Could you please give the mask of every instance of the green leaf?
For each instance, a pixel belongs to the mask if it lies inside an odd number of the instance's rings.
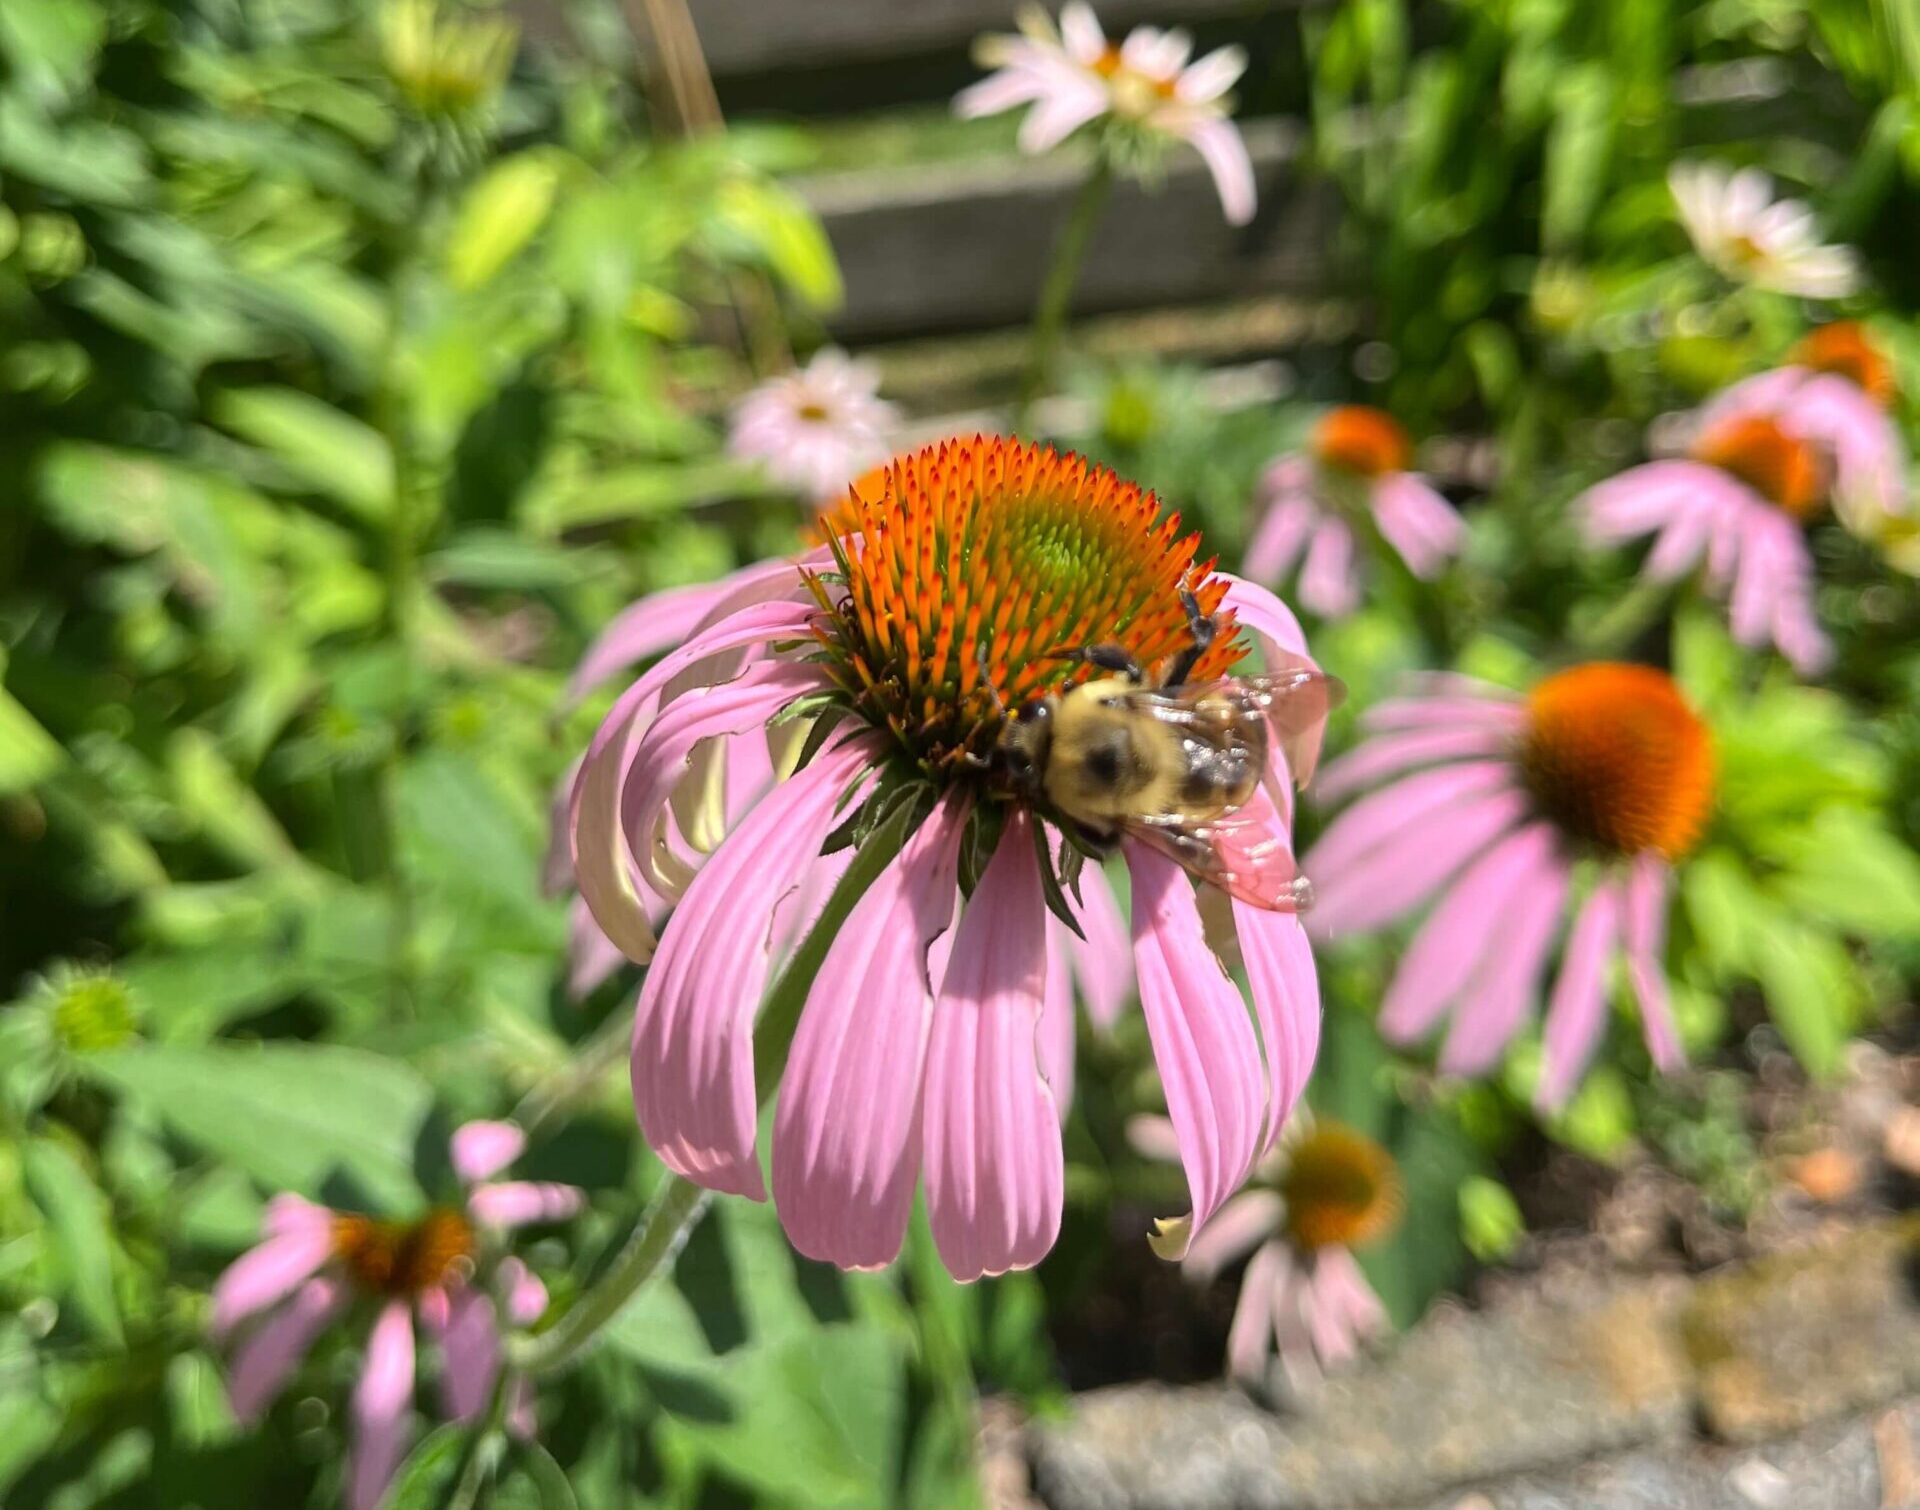
[[[46,1218],[64,1273],[65,1287],[81,1316],[98,1335],[117,1344],[122,1338],[120,1315],[113,1284],[111,1223],[106,1200],[77,1159],[62,1144],[43,1136],[28,1141],[23,1158],[27,1187]]]
[[[0,10],[0,48],[18,74],[26,78],[45,77],[67,91],[82,85],[90,78],[106,28],[105,14],[93,0],[9,0]]]
[[[1681,889],[1683,902],[1706,963],[1719,978],[1752,973],[1754,942],[1769,932],[1775,908],[1770,899],[1754,886],[1743,863],[1726,849],[1717,847],[1702,851],[1682,870]]]
[[[57,769],[65,760],[64,752],[58,743],[13,696],[0,686],[0,794],[11,794],[29,789]],[[0,660],[0,670],[4,670],[4,660]]]
[[[1605,62],[1586,62],[1562,71],[1556,82],[1552,123],[1548,132],[1543,176],[1542,239],[1548,253],[1564,252],[1574,245],[1585,230],[1604,189],[1615,114],[1612,82]]]
[[[213,738],[200,729],[177,729],[169,743],[168,755],[175,796],[182,812],[199,824],[205,837],[220,849],[249,866],[264,867],[295,862],[298,854],[268,807],[231,766]]]
[[[1869,940],[1905,940],[1920,937],[1920,857],[1882,826],[1877,816],[1867,810],[1833,807],[1822,812],[1789,856],[1790,869],[1777,878],[1773,886],[1789,909]]]
[[[678,515],[686,510],[733,499],[769,496],[773,492],[759,467],[725,457],[664,463],[632,463],[537,479],[530,485],[521,511],[526,524],[540,533],[555,534],[605,524]]]
[[[469,189],[460,206],[449,241],[447,264],[449,282],[462,291],[477,289],[491,280],[538,232],[551,211],[559,179],[559,165],[546,153],[526,152],[497,162]]]
[[[719,190],[716,208],[718,225],[745,240],[763,259],[771,271],[816,311],[829,311],[840,306],[845,292],[831,245],[820,222],[803,200],[774,180],[741,176],[728,180]]]
[[[301,483],[370,521],[384,520],[393,508],[395,481],[393,459],[386,441],[375,429],[317,398],[294,389],[259,387],[223,392],[214,399],[211,413],[218,424],[273,454]]]
[[[1859,990],[1853,967],[1843,948],[1826,935],[1786,925],[1772,929],[1760,943],[1754,968],[1765,994],[1770,1015],[1789,1047],[1811,1075],[1817,1078],[1829,1076],[1839,1067]]]
[[[1473,1176],[1462,1182],[1458,1191],[1461,1233],[1469,1251],[1482,1263],[1498,1262],[1511,1254],[1526,1235],[1525,1220],[1511,1192],[1497,1180],[1486,1176]]]
[[[441,1510],[454,1487],[471,1433],[470,1427],[459,1423],[447,1423],[433,1430],[418,1444],[401,1465],[382,1503],[384,1510]]]
[[[518,1470],[503,1486],[501,1495],[503,1499],[524,1484],[529,1492],[523,1496],[525,1502],[542,1510],[579,1510],[579,1502],[566,1471],[538,1441],[530,1440],[516,1444],[513,1455],[514,1465]]]
[[[324,1199],[329,1181],[342,1176],[356,1189],[349,1193],[381,1210],[405,1210],[418,1204],[419,1190],[413,1174],[413,1147],[432,1100],[428,1085],[408,1066],[355,1049],[295,1042],[265,1044],[146,1045],[92,1057],[87,1067],[162,1118],[176,1134],[216,1157],[227,1159],[269,1187]]]

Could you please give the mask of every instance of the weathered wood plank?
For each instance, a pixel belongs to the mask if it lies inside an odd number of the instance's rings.
[[[1064,151],[1041,159],[997,158],[986,162],[815,176],[798,185],[824,221],[845,275],[848,302],[832,323],[835,334],[849,340],[1020,323],[1030,314],[1053,244],[1085,167],[1083,157]],[[1288,120],[1265,120],[1244,125],[1263,205],[1253,225],[1237,229],[1224,223],[1210,178],[1195,155],[1182,149],[1169,154],[1165,181],[1156,192],[1131,183],[1118,185],[1088,255],[1075,304],[1077,314],[1201,301],[1278,290],[1308,290],[1318,285],[1336,208],[1328,191],[1300,183],[1297,168],[1300,129]]]
[[[823,64],[840,65],[964,46],[978,33],[1013,28],[1014,0],[694,0],[695,21],[715,75],[775,72]],[[1224,17],[1248,17],[1273,7],[1267,0],[1101,0],[1100,15],[1109,32],[1146,22],[1161,25],[1187,24]],[[1057,0],[1046,7],[1057,12]]]

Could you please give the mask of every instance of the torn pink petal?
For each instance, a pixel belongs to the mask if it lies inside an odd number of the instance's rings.
[[[1139,994],[1171,1118],[1178,1134],[1191,1197],[1191,1230],[1198,1230],[1244,1181],[1258,1155],[1267,1107],[1261,1050],[1244,1002],[1206,943],[1191,883],[1178,864],[1130,840],[1124,848],[1133,883],[1133,939]],[[1159,1250],[1165,1257],[1181,1257],[1185,1244],[1176,1240]]]

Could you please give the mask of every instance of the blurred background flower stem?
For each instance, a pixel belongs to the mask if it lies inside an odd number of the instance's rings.
[[[1110,158],[1101,153],[1077,192],[1055,245],[1033,316],[1027,365],[1021,381],[1013,417],[1013,430],[1025,434],[1033,404],[1047,389],[1052,380],[1068,318],[1071,301],[1094,228],[1106,206],[1114,177]]]

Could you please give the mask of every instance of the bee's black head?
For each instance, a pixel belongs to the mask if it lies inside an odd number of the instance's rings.
[[[1051,700],[1043,697],[1024,703],[1012,713],[1003,727],[997,752],[1000,767],[1009,782],[1018,790],[1032,792],[1039,788],[1051,740],[1052,726]]]

